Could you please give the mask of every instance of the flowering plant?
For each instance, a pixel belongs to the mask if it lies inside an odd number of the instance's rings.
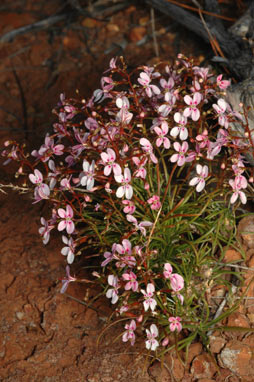
[[[171,336],[183,346],[186,337],[192,339],[206,331],[216,322],[211,317],[212,311],[207,298],[207,293],[213,285],[224,283],[221,267],[214,265],[223,246],[232,244],[234,233],[234,214],[239,202],[246,204],[252,180],[251,172],[243,154],[252,148],[248,135],[244,138],[237,136],[233,128],[233,122],[242,123],[243,115],[234,112],[224,98],[224,90],[230,83],[220,75],[216,78],[209,70],[195,66],[193,60],[180,55],[173,65],[143,66],[130,72],[123,61],[111,60],[109,69],[102,78],[101,85],[89,100],[66,99],[63,93],[54,112],[58,117],[58,122],[54,124],[54,134],[45,136],[45,141],[38,151],[33,150],[30,157],[23,146],[15,142],[6,142],[2,157],[19,162],[18,175],[26,178],[22,189],[33,190],[35,204],[43,200],[48,203],[50,216],[41,218],[42,227],[38,230],[45,245],[49,242],[51,229],[63,232],[62,240],[65,246],[60,250],[70,265],[78,255],[89,261],[91,254],[99,256],[101,271],[96,273],[98,282],[103,286],[106,296],[115,307],[115,315],[125,317],[127,321],[122,336],[123,341],[134,345],[136,337],[135,331],[139,326],[145,335],[144,346],[150,351],[169,350]],[[62,293],[70,283],[79,280],[70,276],[69,265],[63,282]]]

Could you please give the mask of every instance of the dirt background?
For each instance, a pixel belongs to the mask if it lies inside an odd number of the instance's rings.
[[[0,382],[111,382],[116,381],[131,382],[210,381],[247,382],[253,381],[253,337],[234,334],[216,335],[211,338],[213,359],[203,351],[202,345],[198,343],[191,346],[185,368],[174,352],[167,356],[163,365],[158,362],[149,367],[149,358],[145,357],[141,336],[134,348],[121,344],[122,323],[112,326],[98,339],[106,325],[106,321],[111,312],[109,301],[102,297],[98,298],[91,309],[59,292],[61,287],[61,279],[65,274],[65,260],[60,253],[61,245],[58,235],[54,235],[48,246],[44,247],[38,234],[40,216],[44,214],[41,204],[32,205],[29,197],[12,193],[8,195],[0,194]],[[39,146],[46,132],[50,130],[54,119],[51,111],[57,102],[60,93],[65,93],[68,97],[75,96],[77,89],[82,98],[89,96],[99,85],[100,78],[112,57],[123,55],[128,65],[152,64],[162,60],[173,60],[179,52],[196,57],[200,63],[211,58],[211,50],[188,31],[178,26],[176,22],[155,11],[154,18],[157,44],[154,44],[152,22],[154,13],[141,1],[97,1],[100,10],[93,8],[95,1],[79,1],[83,9],[93,14],[94,18],[75,12],[68,1],[53,0],[49,1],[13,0],[0,3],[0,145],[7,139],[25,140],[29,147]],[[47,28],[28,32],[6,42],[6,34],[14,29],[29,25],[56,15],[65,15],[62,21],[53,24]],[[99,292],[79,284],[69,286],[68,293],[85,304]],[[238,326],[252,326],[253,312],[243,308],[231,318],[231,324]],[[220,1],[223,13],[231,16],[244,10],[243,1]],[[1,167],[1,183],[12,181],[14,166]],[[80,271],[74,263],[72,274]],[[230,354],[232,363],[224,361]],[[223,359],[222,351],[229,350]],[[232,354],[237,354],[239,358],[233,358]],[[250,262],[253,249],[248,258]]]

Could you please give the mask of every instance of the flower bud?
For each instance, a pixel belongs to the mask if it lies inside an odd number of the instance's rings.
[[[143,320],[143,315],[141,315],[137,318],[137,322],[141,323]]]
[[[165,347],[166,346],[167,346],[169,342],[169,338],[167,337],[165,337],[161,344],[161,345]]]

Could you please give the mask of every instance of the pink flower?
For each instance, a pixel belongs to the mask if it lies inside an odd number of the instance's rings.
[[[136,260],[134,256],[130,256],[126,255],[127,256],[122,256],[122,257],[116,254],[114,255],[114,259],[119,260],[116,263],[116,267],[119,268],[123,268],[127,267],[132,268],[136,266]]]
[[[122,246],[121,244],[114,244],[114,252],[119,252],[117,253],[120,255],[126,255],[124,256],[119,256],[115,253],[114,253],[113,258],[119,261],[116,264],[117,267],[123,268],[127,266],[132,268],[133,267],[136,265],[136,260],[134,256],[131,256],[132,250],[130,241],[126,239],[125,238],[122,242]],[[113,252],[113,248],[112,246],[112,250]]]
[[[157,304],[156,300],[152,298],[154,294],[155,290],[155,288],[153,284],[152,283],[148,283],[147,286],[146,291],[142,289],[141,288],[141,293],[143,293],[145,300],[143,303],[145,311],[146,311],[150,308],[153,312]]]
[[[74,260],[75,256],[75,249],[76,245],[72,237],[71,236],[69,240],[66,236],[63,235],[62,238],[63,243],[67,245],[66,246],[62,248],[61,253],[62,255],[67,256],[67,260],[68,264],[72,264]]]
[[[167,320],[170,322],[169,329],[170,327],[170,331],[174,332],[176,329],[178,333],[179,332],[182,330],[182,326],[180,322],[181,322],[182,319],[181,318],[177,316],[178,317],[171,317]]]
[[[119,109],[120,107],[120,111],[117,113],[116,117],[116,121],[127,124],[130,123],[131,120],[133,116],[133,114],[128,111],[128,110],[130,106],[129,101],[127,97],[123,96],[124,97],[118,97],[116,100],[116,104]]]
[[[131,173],[129,169],[130,168],[125,168],[124,171],[124,175],[120,174],[122,175],[116,176],[115,174],[115,178],[116,182],[123,184],[117,189],[116,194],[117,197],[120,198],[124,196],[124,194],[127,199],[131,199],[133,195],[133,189],[131,185],[129,184],[131,181]]]
[[[62,287],[60,293],[65,293],[65,292],[67,289],[70,282],[75,282],[77,279],[74,277],[70,276],[70,268],[67,264],[66,268],[66,272],[67,278],[63,279],[62,282]]]
[[[36,198],[38,201],[42,199],[48,199],[48,198],[50,194],[50,190],[47,184],[43,183],[43,176],[41,172],[39,170],[35,169],[34,172],[34,174],[29,174],[29,178],[32,183],[37,185],[35,188],[35,198],[38,194],[38,197]]]
[[[110,175],[112,168],[114,173],[114,174],[119,176],[120,174],[121,176],[121,168],[119,164],[115,163],[116,156],[114,150],[107,148],[107,153],[103,152],[100,154],[104,164],[105,164],[104,171],[104,175],[106,176]]]
[[[133,346],[135,342],[135,335],[134,331],[136,330],[136,324],[135,320],[131,320],[130,324],[126,324],[125,327],[126,331],[124,333],[122,337],[122,341],[125,342],[127,342],[129,339],[132,346]]]
[[[226,101],[224,99],[220,98],[219,100],[218,98],[217,104],[213,104],[212,106],[217,113],[218,115],[218,123],[222,126],[223,126],[227,129],[229,124],[227,116],[224,114],[226,111],[228,107],[228,105]]]
[[[235,176],[241,175],[244,172],[245,168],[243,163],[241,159],[237,159],[237,163],[233,165],[232,164],[232,168],[234,172]]]
[[[81,134],[78,129],[75,132],[75,137],[79,144],[72,147],[71,150],[74,155],[78,155],[79,156],[87,147],[88,149],[88,143],[87,141],[90,134],[91,133],[85,133]]]
[[[159,345],[158,341],[154,338],[158,337],[158,329],[156,325],[154,324],[153,323],[150,327],[150,332],[147,328],[146,331],[146,332],[148,340],[146,342],[146,347],[148,350],[151,349],[153,351],[157,350],[156,349]]]
[[[200,116],[200,112],[197,106],[201,101],[202,97],[200,93],[196,92],[195,92],[193,96],[193,98],[188,95],[186,95],[184,96],[184,100],[187,105],[189,105],[189,107],[184,109],[183,115],[186,117],[192,116],[191,117],[193,121],[197,121],[198,120]]]
[[[102,267],[106,266],[108,263],[114,259],[114,255],[116,247],[116,243],[115,242],[112,246],[112,252],[107,252],[109,251],[104,252],[104,257],[105,259],[101,264]]]
[[[180,139],[182,140],[186,140],[188,137],[188,131],[186,127],[185,126],[187,122],[187,118],[180,113],[178,112],[174,114],[174,119],[177,124],[178,122],[178,126],[173,127],[170,132],[170,135],[174,137],[175,138],[179,135]]]
[[[242,203],[242,204],[246,204],[247,200],[247,198],[245,194],[241,189],[245,189],[247,186],[247,181],[245,177],[241,175],[238,175],[234,180],[232,179],[229,180],[229,183],[231,187],[232,187],[234,192],[232,196],[231,197],[230,202],[231,204],[235,203],[239,196]]]
[[[176,296],[180,301],[181,305],[183,305],[184,299],[183,295],[182,295],[179,293],[177,293]]]
[[[88,117],[85,121],[85,126],[90,132],[94,132],[95,130],[99,128],[98,122],[94,118]],[[76,135],[75,136],[77,139]]]
[[[135,212],[136,208],[134,202],[133,202],[129,200],[124,200],[123,199],[122,204],[126,206],[124,207],[123,212],[127,214],[133,214]]]
[[[116,244],[115,246],[115,250],[120,254],[126,254],[130,255],[132,252],[132,247],[130,241],[126,239],[125,238],[122,242],[122,246],[121,244]]]
[[[202,134],[200,134],[196,136],[196,140],[202,143],[199,143],[199,147],[202,148],[207,147],[205,146],[209,147],[210,143],[208,136],[208,132],[207,129],[205,129]]]
[[[139,177],[143,179],[147,178],[146,177],[147,172],[145,168],[142,166],[146,166],[145,165],[147,161],[147,159],[146,157],[143,159],[142,160],[137,157],[133,156],[132,159],[135,164],[138,168],[135,172],[134,175],[135,177]]]
[[[166,279],[171,277],[171,275],[173,271],[173,269],[170,263],[165,263],[164,266],[164,270],[163,274]]]
[[[228,86],[230,86],[231,82],[227,80],[222,80],[222,74],[218,75],[220,76],[217,76],[216,82],[218,87],[223,90],[227,89]]]
[[[49,242],[50,236],[50,232],[54,227],[54,225],[48,225],[48,221],[47,221],[42,217],[41,216],[41,221],[42,227],[38,230],[40,235],[43,236],[43,244],[45,245]]]
[[[101,81],[101,85],[102,89],[96,89],[93,94],[94,98],[94,102],[98,102],[97,101],[101,102],[105,99],[108,98],[112,98],[112,96],[110,93],[110,89],[111,91],[114,87],[114,83],[111,77],[102,77]]]
[[[108,278],[108,284],[114,288],[107,289],[106,296],[107,298],[111,298],[111,303],[114,304],[118,301],[118,290],[120,287],[118,280],[118,277],[113,275],[109,275]]]
[[[129,290],[131,289],[135,292],[139,291],[138,290],[138,286],[137,277],[131,270],[129,273],[124,273],[122,276],[123,280],[128,281],[125,285],[125,290]]]
[[[159,116],[164,118],[167,117],[170,112],[171,112],[174,105],[176,101],[176,97],[174,94],[167,92],[165,95],[165,100],[167,103],[160,105],[158,109],[158,113],[161,115]]]
[[[185,155],[189,147],[187,142],[185,140],[182,144],[181,146],[180,143],[176,142],[173,143],[174,149],[179,153],[177,154],[173,154],[170,159],[171,162],[177,162],[177,165],[180,166],[184,165],[185,161],[186,163],[186,159]]]
[[[149,98],[152,97],[153,93],[157,95],[160,94],[160,89],[155,85],[150,84],[151,80],[151,79],[147,73],[143,72],[141,72],[140,75],[139,79],[138,77],[138,81],[145,89],[146,93]]]
[[[205,179],[208,175],[208,166],[201,166],[199,163],[196,167],[196,172],[199,175],[190,180],[189,185],[191,186],[195,186],[196,184],[196,190],[197,192],[201,192],[204,189],[205,185]]]
[[[63,208],[58,209],[58,213],[59,217],[63,219],[63,220],[60,221],[58,225],[58,230],[61,231],[65,229],[67,229],[66,230],[68,234],[72,234],[74,232],[75,228],[74,222],[72,221],[73,215],[73,210],[71,206],[67,204],[66,209],[67,210],[61,209]]]
[[[10,151],[6,150],[5,150],[0,154],[4,157],[5,157],[9,158],[3,163],[3,165],[7,165],[11,160],[15,160],[14,161],[18,159],[18,155],[17,151],[18,147],[14,146],[13,146]],[[4,146],[7,147],[10,143],[11,142],[8,141],[4,142]]]
[[[170,263],[165,263],[164,266],[164,270],[163,274],[166,279],[170,279],[171,287],[174,292],[177,292],[184,288],[184,280],[182,276],[178,274],[174,273],[172,273],[173,271],[172,267]]]
[[[141,146],[143,146],[142,148],[144,152],[145,152],[149,155],[152,162],[156,164],[157,162],[158,164],[158,161],[153,152],[153,148],[151,144],[148,139],[144,138],[141,138],[140,141]]]
[[[169,77],[168,81],[167,82],[164,78],[160,79],[160,83],[161,87],[167,91],[167,92],[171,90],[174,86],[174,81],[173,77]]]
[[[153,210],[157,210],[161,208],[161,204],[159,196],[155,195],[152,196],[152,197],[147,200],[148,204],[150,204],[151,209]]]
[[[115,69],[116,68],[116,64],[117,58],[112,58],[110,61],[109,65],[110,69]]]
[[[209,68],[200,67],[198,66],[194,66],[193,69],[195,75],[199,75],[203,80],[207,79],[209,71]]]
[[[60,183],[61,187],[61,190],[70,190],[68,191],[72,190],[72,187],[70,182],[71,180],[71,176],[67,178],[63,178]]]
[[[53,171],[48,173],[48,178],[50,179],[49,186],[51,190],[54,188],[57,182],[57,178],[58,176],[61,172],[56,170],[56,167],[54,161],[50,159],[48,163],[48,165],[49,169]]]
[[[135,217],[131,215],[127,215],[126,217],[129,222],[133,223],[136,229],[136,230],[140,230],[143,236],[146,236],[146,231],[145,227],[150,227],[154,224],[151,222],[147,221],[143,221],[139,223]]]
[[[178,274],[174,273],[173,273],[170,278],[171,287],[174,292],[177,292],[184,288],[184,280],[182,276]]]
[[[41,147],[37,153],[36,150],[32,152],[32,155],[39,157],[44,162],[46,162],[53,154],[56,155],[63,155],[64,145],[60,144],[55,146],[54,143],[54,139],[53,139],[48,136],[45,137],[45,142]]]
[[[170,142],[168,138],[164,136],[168,133],[168,126],[165,124],[160,128],[157,126],[154,127],[154,130],[159,137],[156,139],[156,143],[157,147],[160,147],[162,143],[165,149],[169,149],[170,147]]]

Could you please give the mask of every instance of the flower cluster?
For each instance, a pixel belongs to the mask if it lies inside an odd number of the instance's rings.
[[[33,190],[35,203],[45,199],[52,210],[50,219],[41,218],[42,227],[38,230],[45,244],[49,243],[51,229],[63,232],[62,239],[64,246],[60,252],[66,257],[68,264],[73,264],[76,256],[94,253],[102,257],[101,268],[97,278],[104,288],[106,296],[116,308],[115,313],[131,320],[125,325],[122,340],[134,345],[136,336],[135,331],[140,326],[146,336],[145,345],[148,350],[154,351],[161,346],[167,346],[168,338],[172,332],[179,333],[188,324],[185,316],[187,309],[200,304],[185,296],[187,292],[186,278],[188,263],[194,259],[201,242],[197,242],[196,247],[188,244],[198,232],[202,236],[202,224],[196,222],[202,211],[202,220],[206,222],[210,204],[217,199],[234,204],[239,199],[244,205],[247,201],[248,179],[248,167],[243,154],[251,147],[246,140],[236,136],[231,125],[236,122],[241,123],[241,116],[233,111],[228,103],[224,100],[222,91],[230,84],[220,76],[214,77],[208,70],[194,65],[193,61],[179,55],[178,59],[172,66],[142,67],[129,72],[124,63],[111,60],[107,76],[102,76],[101,85],[88,100],[67,100],[63,94],[54,112],[58,117],[52,136],[47,135],[39,150],[33,150],[31,160],[24,148],[15,142],[7,142],[2,155],[6,158],[20,163],[19,174],[27,174],[30,183],[28,187]],[[62,292],[75,280],[67,267],[67,277],[63,282]]]

